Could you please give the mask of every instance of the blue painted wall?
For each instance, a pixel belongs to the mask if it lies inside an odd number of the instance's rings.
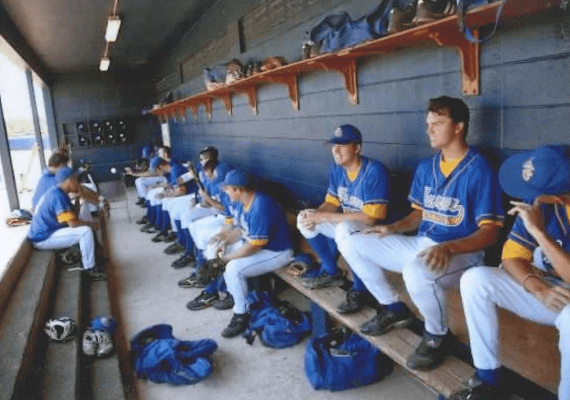
[[[59,135],[64,135],[65,126],[69,124],[73,125],[77,122],[100,121],[105,119],[124,118],[132,122],[131,129],[134,136],[131,144],[85,148],[77,147],[72,149],[72,156],[73,160],[86,159],[92,162],[94,178],[99,181],[115,180],[120,178],[120,174],[113,174],[109,171],[114,166],[119,172],[133,160],[138,157],[141,147],[148,142],[157,140],[160,136],[160,127],[158,122],[155,118],[142,115],[142,110],[149,107],[155,94],[149,76],[139,71],[131,71],[123,73],[68,74],[58,76],[52,88],[57,125]]]
[[[246,96],[234,96],[233,116],[228,116],[220,100],[215,102],[211,122],[201,107],[197,122],[189,114],[186,123],[170,121],[175,157],[196,159],[198,150],[205,145],[217,146],[224,160],[246,168],[265,178],[284,184],[299,198],[319,203],[325,193],[328,167],[332,160],[328,146],[323,144],[337,125],[349,123],[358,127],[364,135],[364,154],[381,160],[393,171],[412,172],[420,159],[432,154],[425,133],[425,107],[429,98],[445,94],[462,98],[458,53],[453,49],[427,44],[383,56],[361,59],[358,73],[360,104],[354,107],[349,104],[341,76],[333,72],[318,72],[302,76],[299,81],[300,111],[293,110],[285,86],[269,85],[260,87],[258,93],[259,115],[252,115]],[[569,40],[555,37],[555,20],[549,17],[525,19],[519,24],[499,28],[498,34],[481,48],[481,96],[463,98],[470,107],[472,118],[468,141],[487,150],[498,161],[511,152],[553,142],[570,144],[570,121]],[[243,61],[252,56],[286,55],[292,61],[300,51],[301,34],[323,18],[324,14],[302,23],[292,20],[290,29],[278,27],[275,34],[238,57]],[[205,90],[201,78],[197,76],[176,89],[182,96]],[[347,9],[356,17],[356,11],[366,12],[371,5],[352,2],[329,11]],[[170,57],[170,63],[185,51],[190,52],[195,43],[182,50],[179,45]],[[204,36],[206,27],[194,27],[196,37]],[[163,69],[174,68],[169,63]]]

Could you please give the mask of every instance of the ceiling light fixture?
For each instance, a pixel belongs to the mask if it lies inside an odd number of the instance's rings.
[[[105,36],[106,41],[109,42],[116,42],[121,23],[121,20],[119,16],[113,15],[109,16]]]
[[[107,57],[103,57],[100,62],[100,66],[99,67],[100,71],[104,71],[102,72],[108,71],[110,64],[110,59]]]

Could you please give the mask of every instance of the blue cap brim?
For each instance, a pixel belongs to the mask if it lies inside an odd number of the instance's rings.
[[[522,173],[523,163],[531,157],[533,153],[526,152],[514,155],[503,162],[499,171],[499,181],[502,188],[509,196],[527,200],[531,200],[544,193],[541,193],[522,179]]]

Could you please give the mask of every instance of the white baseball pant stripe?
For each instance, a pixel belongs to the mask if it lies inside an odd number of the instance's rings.
[[[162,176],[158,176],[154,177],[140,177],[135,179],[135,185],[137,193],[140,198],[146,198],[148,191],[158,184],[167,182],[166,178]]]
[[[191,223],[188,228],[196,246],[200,250],[204,250],[207,248],[209,240],[221,231],[221,230],[225,224],[224,222],[225,218],[223,215],[216,215],[214,216],[208,216]]]
[[[250,256],[232,260],[226,265],[224,276],[228,291],[233,296],[234,302],[233,313],[240,314],[246,313],[248,309],[248,305],[246,300],[248,291],[247,278],[255,277],[261,275],[277,270],[288,264],[291,260],[294,252],[290,249],[277,252],[263,249]],[[234,248],[239,246],[232,245],[226,253],[235,252]],[[244,241],[235,244],[244,246]]]
[[[34,247],[40,250],[56,250],[68,248],[76,244],[79,244],[82,256],[82,260],[83,268],[86,270],[94,268],[95,264],[95,246],[93,232],[91,228],[87,226],[81,226],[77,227],[73,227],[61,228],[55,231],[50,237],[43,241],[32,244]]]
[[[181,225],[183,229],[188,229],[191,223],[208,216],[216,215],[219,213],[218,210],[212,207],[202,207],[201,205],[197,205],[194,207],[184,211],[181,217]]]
[[[447,320],[446,287],[456,287],[463,272],[468,268],[480,265],[483,261],[484,251],[453,256],[447,269],[444,273],[434,273],[428,268],[423,259],[416,256],[422,251],[438,243],[427,237],[419,236],[412,237],[401,235],[391,235],[381,238],[374,234],[355,233],[340,243],[339,247],[343,255],[353,270],[362,280],[369,291],[380,304],[387,305],[400,300],[398,294],[387,280],[385,275],[384,270],[402,273],[408,293],[424,319],[426,332],[436,335],[443,335],[448,331]]]
[[[523,318],[537,323],[556,327],[559,332],[559,341],[558,345],[561,355],[561,374],[558,395],[558,400],[570,400],[570,304],[558,312],[549,309],[533,295],[528,292],[505,271],[501,268],[485,267],[478,267],[466,272],[461,279],[460,285],[464,311],[469,333],[471,350],[475,367],[481,369],[495,369],[501,366],[499,358],[499,331],[497,306],[506,309]]]

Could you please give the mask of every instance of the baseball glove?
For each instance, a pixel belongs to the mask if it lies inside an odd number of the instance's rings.
[[[196,279],[198,284],[203,285],[207,285],[222,275],[225,270],[226,263],[225,263],[219,258],[214,258],[216,259],[209,260],[200,268],[197,269],[196,274]]]

